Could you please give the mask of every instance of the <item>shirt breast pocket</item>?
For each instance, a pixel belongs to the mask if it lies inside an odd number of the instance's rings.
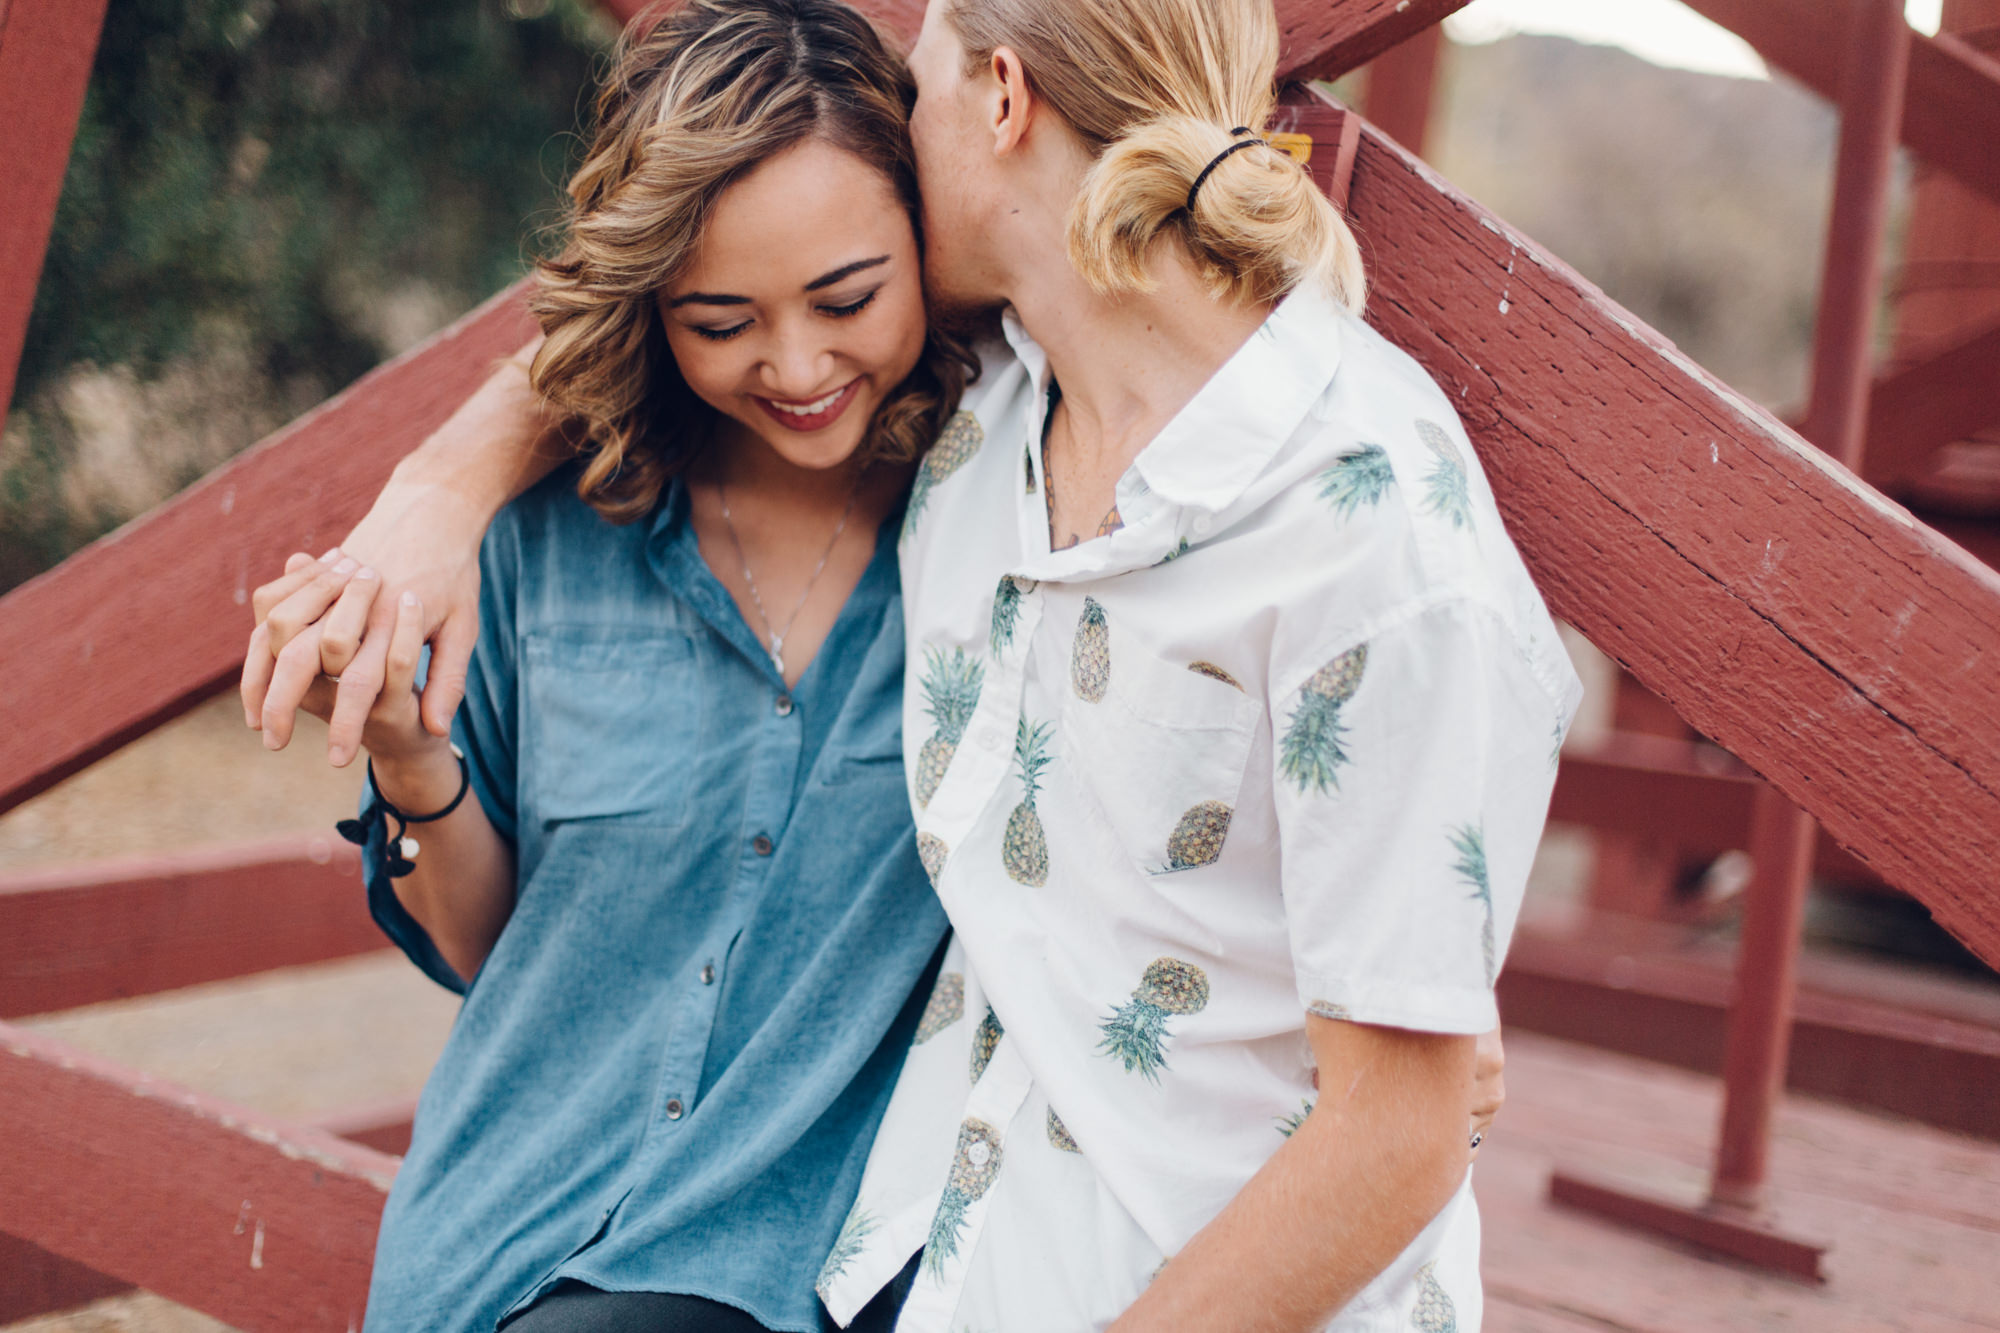
[[[1241,786],[1260,710],[1238,685],[1209,665],[1194,667],[1144,653],[1127,638],[1117,644],[1106,688],[1095,703],[1069,691],[1064,705],[1068,765],[1139,871],[1156,875],[1203,869],[1221,858]]]
[[[702,714],[700,657],[692,637],[668,630],[643,633],[584,627],[529,633],[522,642],[522,733],[527,742],[518,760],[527,814],[545,826],[576,820],[613,818],[670,829],[686,823]]]

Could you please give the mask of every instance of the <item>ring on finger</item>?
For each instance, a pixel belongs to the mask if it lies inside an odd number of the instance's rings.
[[[341,683],[341,678],[338,674],[321,672],[321,678],[337,685]]]

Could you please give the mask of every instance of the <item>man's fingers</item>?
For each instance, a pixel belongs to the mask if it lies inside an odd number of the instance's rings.
[[[331,609],[321,620],[320,646],[321,670],[330,675],[342,675],[360,647],[365,629],[372,630],[380,618],[373,614],[382,583],[373,568],[363,567],[356,570]]]
[[[386,700],[398,700],[414,692],[416,672],[424,643],[421,602],[412,591],[404,591],[397,602],[395,625],[389,641],[382,697]]]
[[[274,658],[270,648],[268,628],[261,621],[253,630],[248,643],[240,685],[240,693],[247,725],[253,729],[260,727],[262,709],[274,665]]]
[[[269,625],[273,647],[281,651],[308,626],[317,621],[334,602],[358,568],[358,563],[351,558],[344,557],[331,567],[326,567],[273,607],[263,619]]]
[[[316,561],[304,552],[296,552],[287,558],[284,575],[257,588],[252,595],[252,603],[255,619],[260,623],[265,620],[273,609],[319,574],[330,562]],[[337,556],[337,551],[328,554]]]
[[[362,641],[359,651],[341,672],[337,695],[330,722],[327,757],[335,767],[344,767],[353,759],[360,747],[363,729],[380,696],[391,634],[386,629],[380,632],[371,631]]]
[[[432,640],[432,655],[421,700],[422,719],[427,730],[441,738],[449,737],[453,718],[463,698],[470,658],[478,637],[477,613],[468,610],[454,613],[439,628]]]
[[[296,713],[307,692],[320,675],[317,626],[308,625],[301,633],[279,650],[260,714],[266,749],[282,750],[291,739]]]

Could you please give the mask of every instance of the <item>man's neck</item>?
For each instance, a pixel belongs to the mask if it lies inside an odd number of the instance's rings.
[[[1108,299],[1092,291],[1066,262],[1024,266],[1008,295],[1019,320],[1047,355],[1053,377],[1060,386],[1069,428],[1065,433],[1081,461],[1092,469],[1120,473],[1241,347],[1268,316],[1270,307],[1215,300],[1180,255],[1163,254],[1153,267],[1154,291]]]

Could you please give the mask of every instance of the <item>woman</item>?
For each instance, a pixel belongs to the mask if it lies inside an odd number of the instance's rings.
[[[913,58],[921,95],[914,118],[934,291],[1016,315],[957,428],[928,455],[904,528],[909,661],[905,748],[923,855],[958,932],[945,975],[958,1019],[912,1053],[822,1291],[837,1317],[856,1312],[923,1246],[905,1328],[1477,1327],[1477,1218],[1465,1180],[1465,1083],[1550,791],[1552,745],[1575,708],[1575,683],[1444,394],[1353,315],[1361,291],[1355,242],[1300,170],[1256,134],[1271,110],[1277,25],[1259,0],[938,0]],[[323,660],[303,636],[283,652]]]
[[[904,1052],[915,1033],[945,930],[902,813],[898,712],[902,647],[894,537],[914,460],[950,415],[970,364],[954,342],[925,328],[906,70],[856,12],[825,0],[694,0],[621,51],[606,81],[560,254],[543,265],[533,306],[547,336],[533,362],[534,387],[580,442],[580,456],[507,509],[484,543],[481,638],[452,743],[423,729],[414,695],[423,607],[408,593],[395,604],[385,690],[365,723],[373,786],[364,816],[371,907],[388,934],[465,1004],[429,1083],[382,1223],[366,1324],[375,1330],[819,1329],[813,1281],[840,1225]],[[259,592],[259,601],[329,608],[374,586],[374,573],[338,556]],[[334,686],[321,683],[309,702],[328,715]],[[869,1318],[886,1329],[895,1301],[885,1295]]]

